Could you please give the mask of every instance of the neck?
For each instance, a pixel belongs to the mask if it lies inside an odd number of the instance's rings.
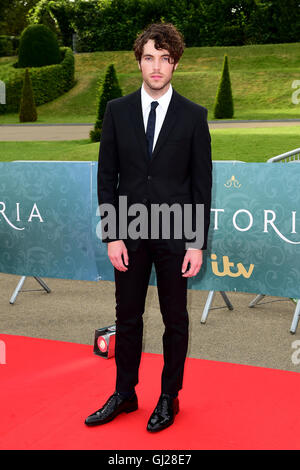
[[[154,99],[158,99],[162,96],[169,90],[170,86],[170,82],[164,87],[158,90],[151,88],[143,81],[143,85],[146,92]]]

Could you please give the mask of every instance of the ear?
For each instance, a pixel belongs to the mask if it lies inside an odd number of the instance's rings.
[[[138,60],[138,65],[140,71],[141,69],[140,60],[139,62]]]
[[[178,65],[178,61],[175,65],[174,63],[174,70],[176,70]]]

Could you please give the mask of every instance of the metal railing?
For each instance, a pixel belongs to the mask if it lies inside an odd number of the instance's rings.
[[[298,149],[293,150],[277,156],[271,158],[267,160],[267,163],[284,162],[289,163],[287,162],[300,161],[300,148],[296,148]]]

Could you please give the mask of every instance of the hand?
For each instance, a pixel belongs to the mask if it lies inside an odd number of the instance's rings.
[[[196,275],[200,270],[202,263],[203,256],[202,255],[202,250],[195,249],[191,250],[187,250],[187,251],[184,258],[182,266],[182,276],[185,277],[192,277]],[[189,263],[190,263],[190,267],[188,271],[186,271]]]
[[[108,245],[108,256],[111,262],[116,269],[120,271],[127,271],[128,269],[125,265],[129,265],[129,261],[127,249],[123,241],[121,240],[116,240],[118,241],[109,242]],[[123,260],[122,258],[123,255]]]

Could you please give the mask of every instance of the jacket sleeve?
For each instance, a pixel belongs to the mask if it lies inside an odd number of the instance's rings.
[[[207,249],[207,241],[210,222],[211,202],[212,178],[211,140],[210,134],[207,121],[207,111],[205,108],[201,108],[201,114],[196,123],[193,135],[192,144],[192,177],[193,213],[193,229],[196,233],[203,232],[199,243],[196,236],[196,241],[186,246],[201,249]],[[203,204],[203,217],[199,219],[199,214],[196,210],[196,204]]]
[[[118,232],[117,222],[118,218],[117,213],[117,204],[118,202],[117,191],[119,176],[119,163],[113,118],[110,103],[108,103],[106,109],[103,121],[100,144],[99,153],[97,179],[97,185],[98,201],[100,208],[100,212],[102,233],[102,242],[108,242],[118,240],[117,236]],[[104,212],[101,208],[106,207],[103,205],[110,205],[111,211],[110,213]],[[104,226],[104,221],[114,224],[114,226]],[[113,217],[113,210],[115,211],[116,217]]]

